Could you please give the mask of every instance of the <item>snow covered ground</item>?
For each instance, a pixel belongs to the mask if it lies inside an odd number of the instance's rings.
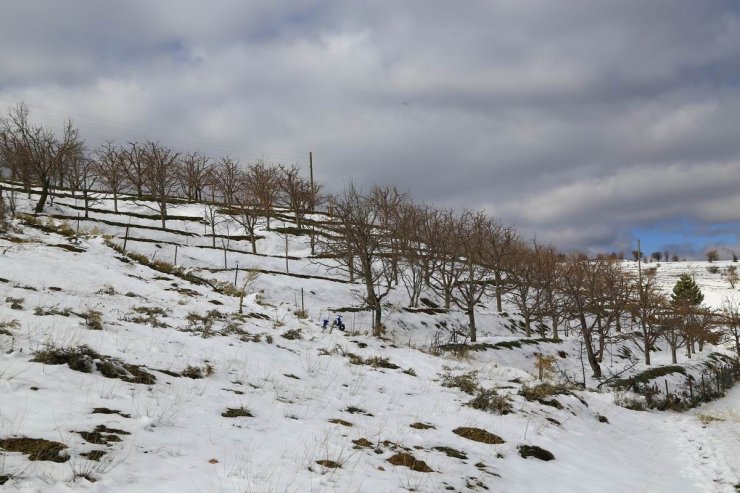
[[[435,330],[464,323],[464,314],[408,313],[403,288],[391,294],[385,321],[390,338],[381,341],[368,335],[370,320],[368,312],[345,312],[348,333],[322,331],[320,321],[343,308],[357,306],[356,286],[345,282],[341,275],[309,260],[306,237],[289,236],[289,275],[285,274],[284,235],[262,229],[256,256],[245,241],[231,241],[224,268],[224,250],[215,249],[204,225],[193,220],[167,220],[168,232],[157,231],[158,220],[97,212],[90,216],[107,222],[80,220],[81,231],[96,230],[78,241],[30,227],[0,238],[0,449],[0,478],[6,491],[197,492],[435,492],[450,491],[557,492],[734,492],[740,484],[738,425],[740,391],[688,413],[632,411],[615,405],[615,393],[565,389],[536,401],[522,395],[537,385],[534,353],[558,354],[560,368],[578,372],[577,341],[523,345],[519,348],[435,355],[428,350]],[[235,266],[263,269],[239,315],[239,299],[131,261],[106,244],[105,233],[120,247],[129,219],[132,225],[126,250],[173,263],[177,243],[178,264],[204,279],[234,282]],[[468,406],[475,396],[447,383],[472,381],[481,388],[495,391],[511,410],[504,415]],[[479,317],[483,341],[492,343],[519,339],[492,307],[482,307]],[[33,460],[32,450],[8,451],[21,438],[44,439],[66,447],[52,454],[59,461]],[[47,212],[69,217],[77,216],[74,199],[59,199]],[[555,457],[549,461],[519,455],[521,445],[542,447]],[[84,344],[91,352],[60,364],[38,352],[77,353]],[[724,288],[703,277],[700,283],[709,300],[721,299]],[[180,205],[169,212],[189,217],[202,216],[202,206]],[[666,286],[682,266],[662,263]],[[150,215],[152,211],[128,201],[120,210]],[[617,358],[604,364],[616,371],[622,362]],[[301,315],[301,288],[307,319]],[[111,203],[98,203],[95,208],[111,209]],[[97,311],[102,330],[94,330]],[[31,205],[18,196],[20,209]],[[665,361],[665,351],[656,356],[660,365]]]

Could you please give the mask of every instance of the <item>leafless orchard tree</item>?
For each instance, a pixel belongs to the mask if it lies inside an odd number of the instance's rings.
[[[536,315],[540,308],[540,292],[537,288],[540,274],[537,267],[537,252],[524,243],[519,243],[510,256],[508,262],[509,266],[507,280],[510,286],[510,299],[514,303],[523,319],[526,337],[531,337],[531,323],[536,319]]]
[[[137,198],[142,199],[144,194],[146,184],[148,180],[148,169],[149,161],[146,155],[148,143],[142,144],[135,142],[129,142],[126,147],[121,147],[119,150],[123,159],[123,169],[127,179],[135,191]]]
[[[727,335],[734,343],[737,356],[740,358],[740,302],[735,298],[724,298],[722,306],[721,321],[723,324]]]
[[[63,176],[65,167],[72,161],[80,158],[83,153],[84,145],[77,130],[69,120],[65,123],[61,138],[57,137],[54,132],[41,126],[29,122],[29,109],[23,102],[10,110],[7,117],[0,119],[1,148],[0,152],[7,161],[20,168],[19,172],[20,176],[26,176],[29,182],[29,192],[31,181],[41,187],[41,193],[35,209],[36,214],[42,212],[55,180]]]
[[[423,243],[421,233],[425,219],[426,209],[409,202],[398,205],[398,210],[395,215],[394,230],[395,241],[392,246],[398,260],[392,264],[393,276],[396,272],[400,277],[409,298],[409,307],[417,307],[426,281],[426,272],[428,268],[428,257],[425,244]]]
[[[361,280],[365,288],[364,303],[373,313],[373,334],[380,337],[383,333],[381,300],[389,293],[391,288],[389,263],[386,254],[388,250],[388,235],[379,228],[379,212],[369,196],[364,194],[350,183],[341,195],[334,198],[333,222],[328,228],[332,234],[318,239],[318,249],[322,256],[332,259],[335,263],[329,264],[329,268],[338,269],[346,272],[353,271]],[[350,248],[352,254],[347,254]]]
[[[89,217],[89,208],[92,202],[98,202],[91,198],[91,192],[94,188],[96,183],[99,179],[94,161],[88,157],[83,155],[72,161],[67,165],[66,179],[70,189],[74,195],[78,191],[82,191],[83,197],[85,219]]]
[[[643,274],[641,279],[637,279],[636,288],[632,290],[634,296],[628,301],[627,308],[631,316],[637,321],[640,331],[640,337],[634,339],[643,352],[645,365],[651,365],[651,352],[655,343],[661,335],[661,315],[668,305],[668,297],[657,287],[654,270]]]
[[[503,296],[511,287],[511,283],[507,282],[507,266],[511,264],[510,259],[517,251],[521,241],[517,232],[513,227],[496,222],[490,230],[484,257],[486,265],[490,268],[493,274],[497,311],[501,313],[503,310],[502,304]]]
[[[209,183],[213,170],[213,166],[208,157],[199,152],[192,152],[185,155],[180,162],[178,177],[180,191],[185,198],[191,202],[202,201],[204,192]]]
[[[177,169],[177,165],[180,154],[165,146],[157,142],[147,141],[143,148],[143,158],[146,162],[146,181],[150,192],[158,206],[161,220],[162,229],[166,229],[167,207],[167,200],[172,197],[175,190],[178,184]]]
[[[110,141],[100,145],[93,154],[93,161],[95,169],[95,173],[98,177],[104,188],[113,195],[114,212],[118,214],[118,196],[127,189],[127,178],[125,170],[126,157],[123,149],[117,147]]]
[[[571,316],[575,318],[581,336],[583,340],[588,362],[595,378],[602,378],[602,371],[599,363],[601,355],[597,347],[600,337],[610,326],[614,319],[614,314],[603,301],[605,298],[603,276],[608,262],[596,260],[590,260],[583,254],[574,253],[568,256],[564,262],[561,288],[567,303],[567,309]]]
[[[484,266],[484,253],[492,227],[492,221],[482,212],[474,213],[467,211],[461,214],[455,228],[457,240],[453,253],[459,260],[456,281],[453,286],[452,298],[455,304],[467,314],[469,327],[470,341],[477,342],[477,331],[475,315],[475,311],[481,300],[488,290],[492,281],[491,271]]]
[[[273,210],[277,204],[281,190],[280,185],[280,170],[275,166],[267,165],[261,160],[247,166],[246,179],[252,189],[258,204],[266,218],[267,224],[267,229],[270,229],[270,221]]]
[[[235,206],[230,209],[230,214],[235,221],[245,229],[245,233],[249,236],[252,250],[252,253],[257,253],[256,242],[256,229],[262,215],[258,205],[258,200],[254,188],[254,183],[250,181],[245,173],[242,173],[239,179],[239,185],[234,196],[235,200]]]
[[[534,242],[533,248],[536,271],[536,282],[535,286],[538,302],[534,313],[541,327],[546,327],[546,319],[550,324],[553,338],[558,340],[560,324],[564,321],[566,314],[566,305],[564,297],[561,292],[561,278],[563,270],[562,256],[553,245],[541,245]],[[542,338],[546,335],[541,333]]]
[[[219,160],[214,167],[213,172],[215,179],[215,183],[222,202],[228,207],[235,205],[237,192],[240,186],[240,181],[242,177],[242,173],[241,166],[238,160],[228,157],[224,157]]]
[[[453,289],[457,282],[462,265],[461,261],[456,255],[456,243],[461,240],[458,229],[458,219],[452,210],[439,211],[431,210],[427,216],[424,230],[424,241],[427,247],[428,256],[431,261],[431,268],[428,273],[428,284],[434,292],[443,298],[445,309],[450,310],[452,301]]]

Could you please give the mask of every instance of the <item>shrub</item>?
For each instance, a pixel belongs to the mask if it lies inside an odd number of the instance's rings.
[[[495,414],[504,415],[511,413],[512,408],[507,397],[498,394],[495,389],[480,389],[474,399],[467,403],[467,405],[475,409],[490,412]]]
[[[291,329],[280,335],[284,338],[290,340],[302,339],[301,329]]]
[[[458,388],[468,394],[473,395],[478,391],[479,387],[477,380],[477,372],[474,371],[460,375],[454,376],[448,373],[448,374],[443,375],[441,384],[443,387]]]
[[[83,318],[85,321],[86,327],[91,330],[103,330],[103,324],[102,313],[95,310],[89,309],[83,313]]]

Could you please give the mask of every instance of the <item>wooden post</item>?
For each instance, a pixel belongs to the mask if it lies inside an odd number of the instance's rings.
[[[235,273],[235,275],[234,284],[236,288],[237,284],[239,268],[238,261],[236,264]]]
[[[289,273],[288,249],[288,234],[286,229],[285,234],[285,263],[286,273]],[[284,222],[284,228],[286,227]]]
[[[693,405],[694,398],[693,391],[693,387],[692,380],[689,376],[688,381],[689,389],[691,402]]]
[[[77,216],[77,224],[76,233],[79,237],[80,219],[80,214],[78,211]]]
[[[305,317],[306,313],[305,315],[304,297],[304,289],[302,286],[301,291],[301,311],[304,317]]]
[[[129,222],[129,223],[126,227],[124,240],[123,249],[124,254],[126,250],[126,249],[129,232],[130,223],[130,219]]]
[[[175,247],[174,260],[174,265],[177,265],[177,258],[178,250],[178,246],[176,243]]]
[[[668,386],[667,379],[664,379],[665,388],[666,402],[670,402],[670,395],[668,390]]]
[[[702,401],[706,401],[706,392],[705,383],[704,374],[702,371],[701,377],[702,397]]]
[[[314,188],[313,167],[313,163],[312,152],[309,152],[309,166],[310,184],[312,192],[313,192]]]

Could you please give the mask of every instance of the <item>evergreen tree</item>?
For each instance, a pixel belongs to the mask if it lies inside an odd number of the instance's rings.
[[[704,298],[704,296],[698,286],[689,274],[682,274],[673,289],[672,300],[674,304],[684,304],[694,306],[701,304]]]

